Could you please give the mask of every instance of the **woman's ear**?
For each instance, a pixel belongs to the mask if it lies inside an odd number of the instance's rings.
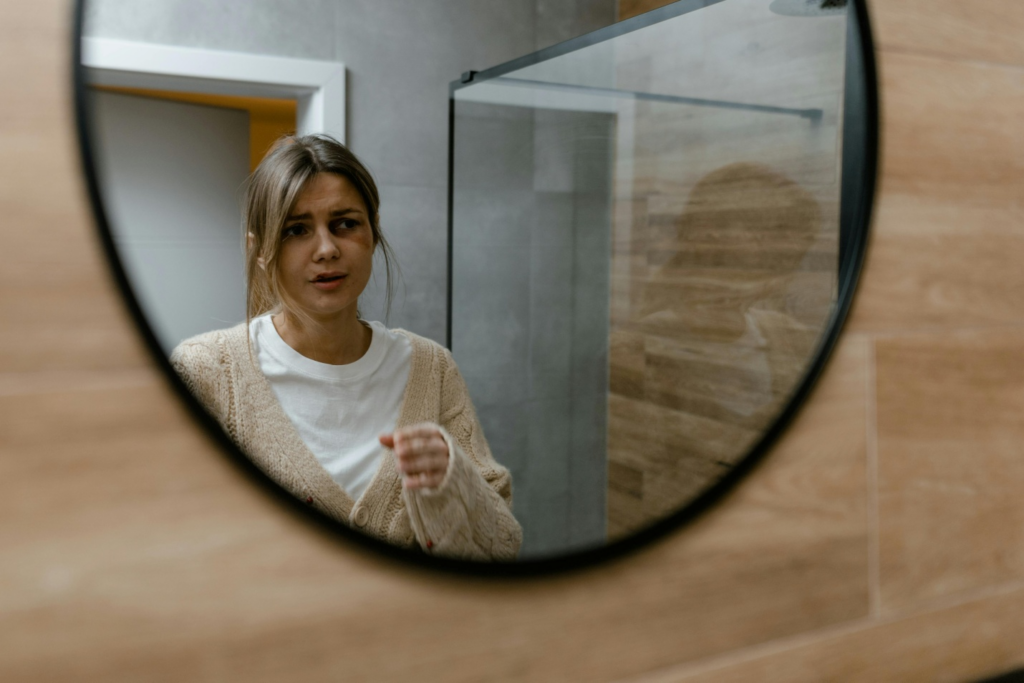
[[[247,246],[247,250],[251,251],[254,247],[255,237],[252,232],[247,232],[246,240]],[[266,270],[265,261],[262,256],[257,258],[257,263],[260,268]]]

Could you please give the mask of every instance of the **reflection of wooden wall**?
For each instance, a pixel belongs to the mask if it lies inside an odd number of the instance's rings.
[[[833,182],[818,188],[821,199],[769,166],[736,162],[711,172],[691,187],[678,187],[677,194],[659,193],[628,197],[629,211],[616,213],[629,224],[613,247],[612,321],[608,515],[610,536],[616,537],[681,507],[731,467],[780,411],[815,347],[834,295],[837,257],[837,185]]]
[[[728,471],[742,457],[783,407],[815,348],[835,294],[838,259],[839,158],[837,153],[843,61],[843,25],[832,19],[827,25],[831,40],[807,39],[801,23],[775,19],[769,30],[749,23],[762,4],[737,2],[681,39],[733,45],[739,53],[732,88],[720,86],[721,74],[728,71],[727,53],[694,54],[685,69],[648,71],[627,53],[619,75],[671,91],[714,92],[723,100],[826,107],[823,121],[813,124],[799,117],[660,104],[638,105],[619,150],[613,231],[609,422],[608,532],[614,539],[679,509]],[[742,51],[755,44],[760,61],[780,65],[763,74],[750,69]],[[808,64],[815,64],[819,79],[807,75]],[[677,76],[680,84],[656,82]]]
[[[673,682],[967,681],[1024,663],[1024,457],[1024,354],[1022,157],[1024,94],[1024,17],[1019,0],[887,0],[874,4],[881,39],[886,133],[882,190],[869,263],[852,322],[821,384],[793,427],[760,468],[714,511],[650,548],[592,570],[529,581],[479,581],[412,570],[326,538],[277,506],[240,474],[191,423],[138,343],[103,265],[85,204],[72,140],[67,69],[70,4],[64,0],[6,3],[0,29],[0,254],[0,680],[12,681],[530,680]]]

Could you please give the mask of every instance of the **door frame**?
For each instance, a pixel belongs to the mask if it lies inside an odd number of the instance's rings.
[[[312,60],[156,44],[106,38],[82,37],[82,61],[89,85],[136,88],[210,94],[295,99],[297,103],[297,134],[326,133],[346,143],[346,72],[343,62]]]

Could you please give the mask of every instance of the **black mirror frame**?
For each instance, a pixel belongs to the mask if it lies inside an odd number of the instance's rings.
[[[866,0],[851,0],[851,36],[856,36],[856,45],[847,44],[846,93],[862,100],[863,108],[846,118],[844,128],[844,168],[841,206],[840,263],[838,299],[816,354],[783,411],[750,451],[732,470],[688,505],[628,537],[599,547],[550,558],[513,562],[486,563],[437,557],[387,544],[327,518],[296,499],[258,469],[195,398],[171,366],[145,316],[119,258],[101,192],[92,137],[92,113],[88,105],[87,74],[81,58],[85,0],[77,0],[74,4],[72,66],[75,124],[86,187],[103,251],[129,312],[153,358],[191,414],[240,470],[280,505],[330,535],[363,550],[368,550],[398,561],[434,571],[480,577],[534,577],[590,567],[622,557],[677,530],[711,508],[764,458],[798,413],[823,372],[849,314],[866,255],[876,186],[880,139],[880,122],[877,69]],[[680,6],[692,11],[722,0],[680,0],[676,3],[566,42],[530,56],[539,61],[681,13]],[[860,79],[851,77],[850,65],[859,66]],[[450,297],[451,242],[449,238],[449,301]],[[862,144],[847,145],[859,139]]]

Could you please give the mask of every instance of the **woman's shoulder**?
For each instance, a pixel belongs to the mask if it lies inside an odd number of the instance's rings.
[[[412,345],[413,368],[410,382],[436,387],[439,392],[450,400],[460,404],[464,398],[467,391],[460,371],[449,349],[432,339],[401,329],[395,329],[391,332],[402,335],[409,339]]]
[[[235,327],[203,333],[182,341],[171,353],[170,360],[172,366],[190,391],[215,418],[223,424],[227,418],[230,392],[232,357],[246,347],[247,324],[243,323]]]
[[[246,332],[248,328],[247,323],[241,323],[233,327],[206,332],[186,339],[179,343],[173,350],[170,357],[171,363],[181,371],[204,366],[208,368],[214,365],[219,365],[226,354],[231,354],[237,346],[246,346]]]
[[[428,360],[434,363],[440,363],[444,364],[453,363],[450,352],[445,346],[431,339],[401,328],[390,328],[387,332],[404,337],[410,341],[413,356],[418,357],[423,360]]]

